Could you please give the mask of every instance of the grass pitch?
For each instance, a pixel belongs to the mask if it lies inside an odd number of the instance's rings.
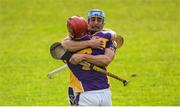
[[[108,70],[114,73],[121,75],[129,80],[130,82],[128,86],[124,87],[120,82],[110,78],[111,88],[113,96],[112,97],[114,106],[137,106],[135,105],[147,106],[152,105],[161,106],[165,105],[170,106],[180,105],[180,66],[180,44],[179,46],[180,38],[179,36],[180,32],[180,0],[68,0],[0,0],[0,76],[0,105],[5,106],[19,106],[24,105],[33,106],[41,106],[45,105],[49,106],[54,105],[68,105],[67,98],[67,90],[69,78],[69,72],[67,70],[56,75],[54,79],[50,80],[46,76],[49,72],[63,65],[63,63],[52,59],[49,52],[49,47],[54,41],[59,41],[67,35],[66,24],[65,25],[67,18],[73,15],[78,15],[86,17],[87,11],[93,8],[98,8],[104,10],[106,14],[106,23],[105,27],[112,29],[125,38],[125,43],[122,48],[117,50],[116,56],[112,63],[109,65]]]

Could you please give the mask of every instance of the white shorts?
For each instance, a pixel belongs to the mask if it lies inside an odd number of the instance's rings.
[[[78,104],[80,106],[112,106],[112,95],[110,89],[101,89],[103,90],[88,91],[81,93],[80,92]]]

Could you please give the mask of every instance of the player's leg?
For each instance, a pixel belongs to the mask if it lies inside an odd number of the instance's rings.
[[[102,101],[101,102],[101,106],[112,106],[112,95],[110,89],[106,89],[105,91],[104,89],[104,93],[103,91],[100,96],[101,96]]]
[[[80,94],[78,105],[81,106],[99,106],[100,102],[100,100],[98,94],[93,92],[84,92]]]
[[[75,91],[72,87],[68,87],[68,97],[69,105],[71,106],[75,106],[76,104],[76,95]]]

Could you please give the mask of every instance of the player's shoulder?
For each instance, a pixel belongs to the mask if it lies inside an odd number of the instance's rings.
[[[103,28],[102,31],[102,32],[109,33],[117,33],[111,29],[107,28]]]
[[[102,31],[114,31],[112,29],[108,28],[103,28]]]
[[[103,27],[102,32],[115,32],[115,31],[109,28],[104,28]]]
[[[112,30],[107,28],[103,28],[101,31],[97,32],[94,34],[93,35],[93,36],[97,36],[108,39],[108,40],[112,40],[112,39],[117,37],[117,36],[116,32]]]
[[[103,28],[102,33],[109,34],[111,35],[111,39],[117,37],[117,33],[111,29],[107,28]]]
[[[99,31],[93,34],[92,37],[96,36],[97,37],[104,38],[110,40],[111,38],[111,34],[107,32],[105,32],[101,30],[102,31]]]

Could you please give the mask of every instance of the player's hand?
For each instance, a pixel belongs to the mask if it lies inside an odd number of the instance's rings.
[[[94,37],[90,40],[88,42],[89,47],[94,48],[103,49],[104,42],[102,40],[98,39],[100,37],[95,37],[97,36]]]
[[[69,62],[73,64],[77,64],[83,61],[84,60],[84,56],[83,58],[84,54],[75,54],[73,55],[72,56],[69,61]]]

